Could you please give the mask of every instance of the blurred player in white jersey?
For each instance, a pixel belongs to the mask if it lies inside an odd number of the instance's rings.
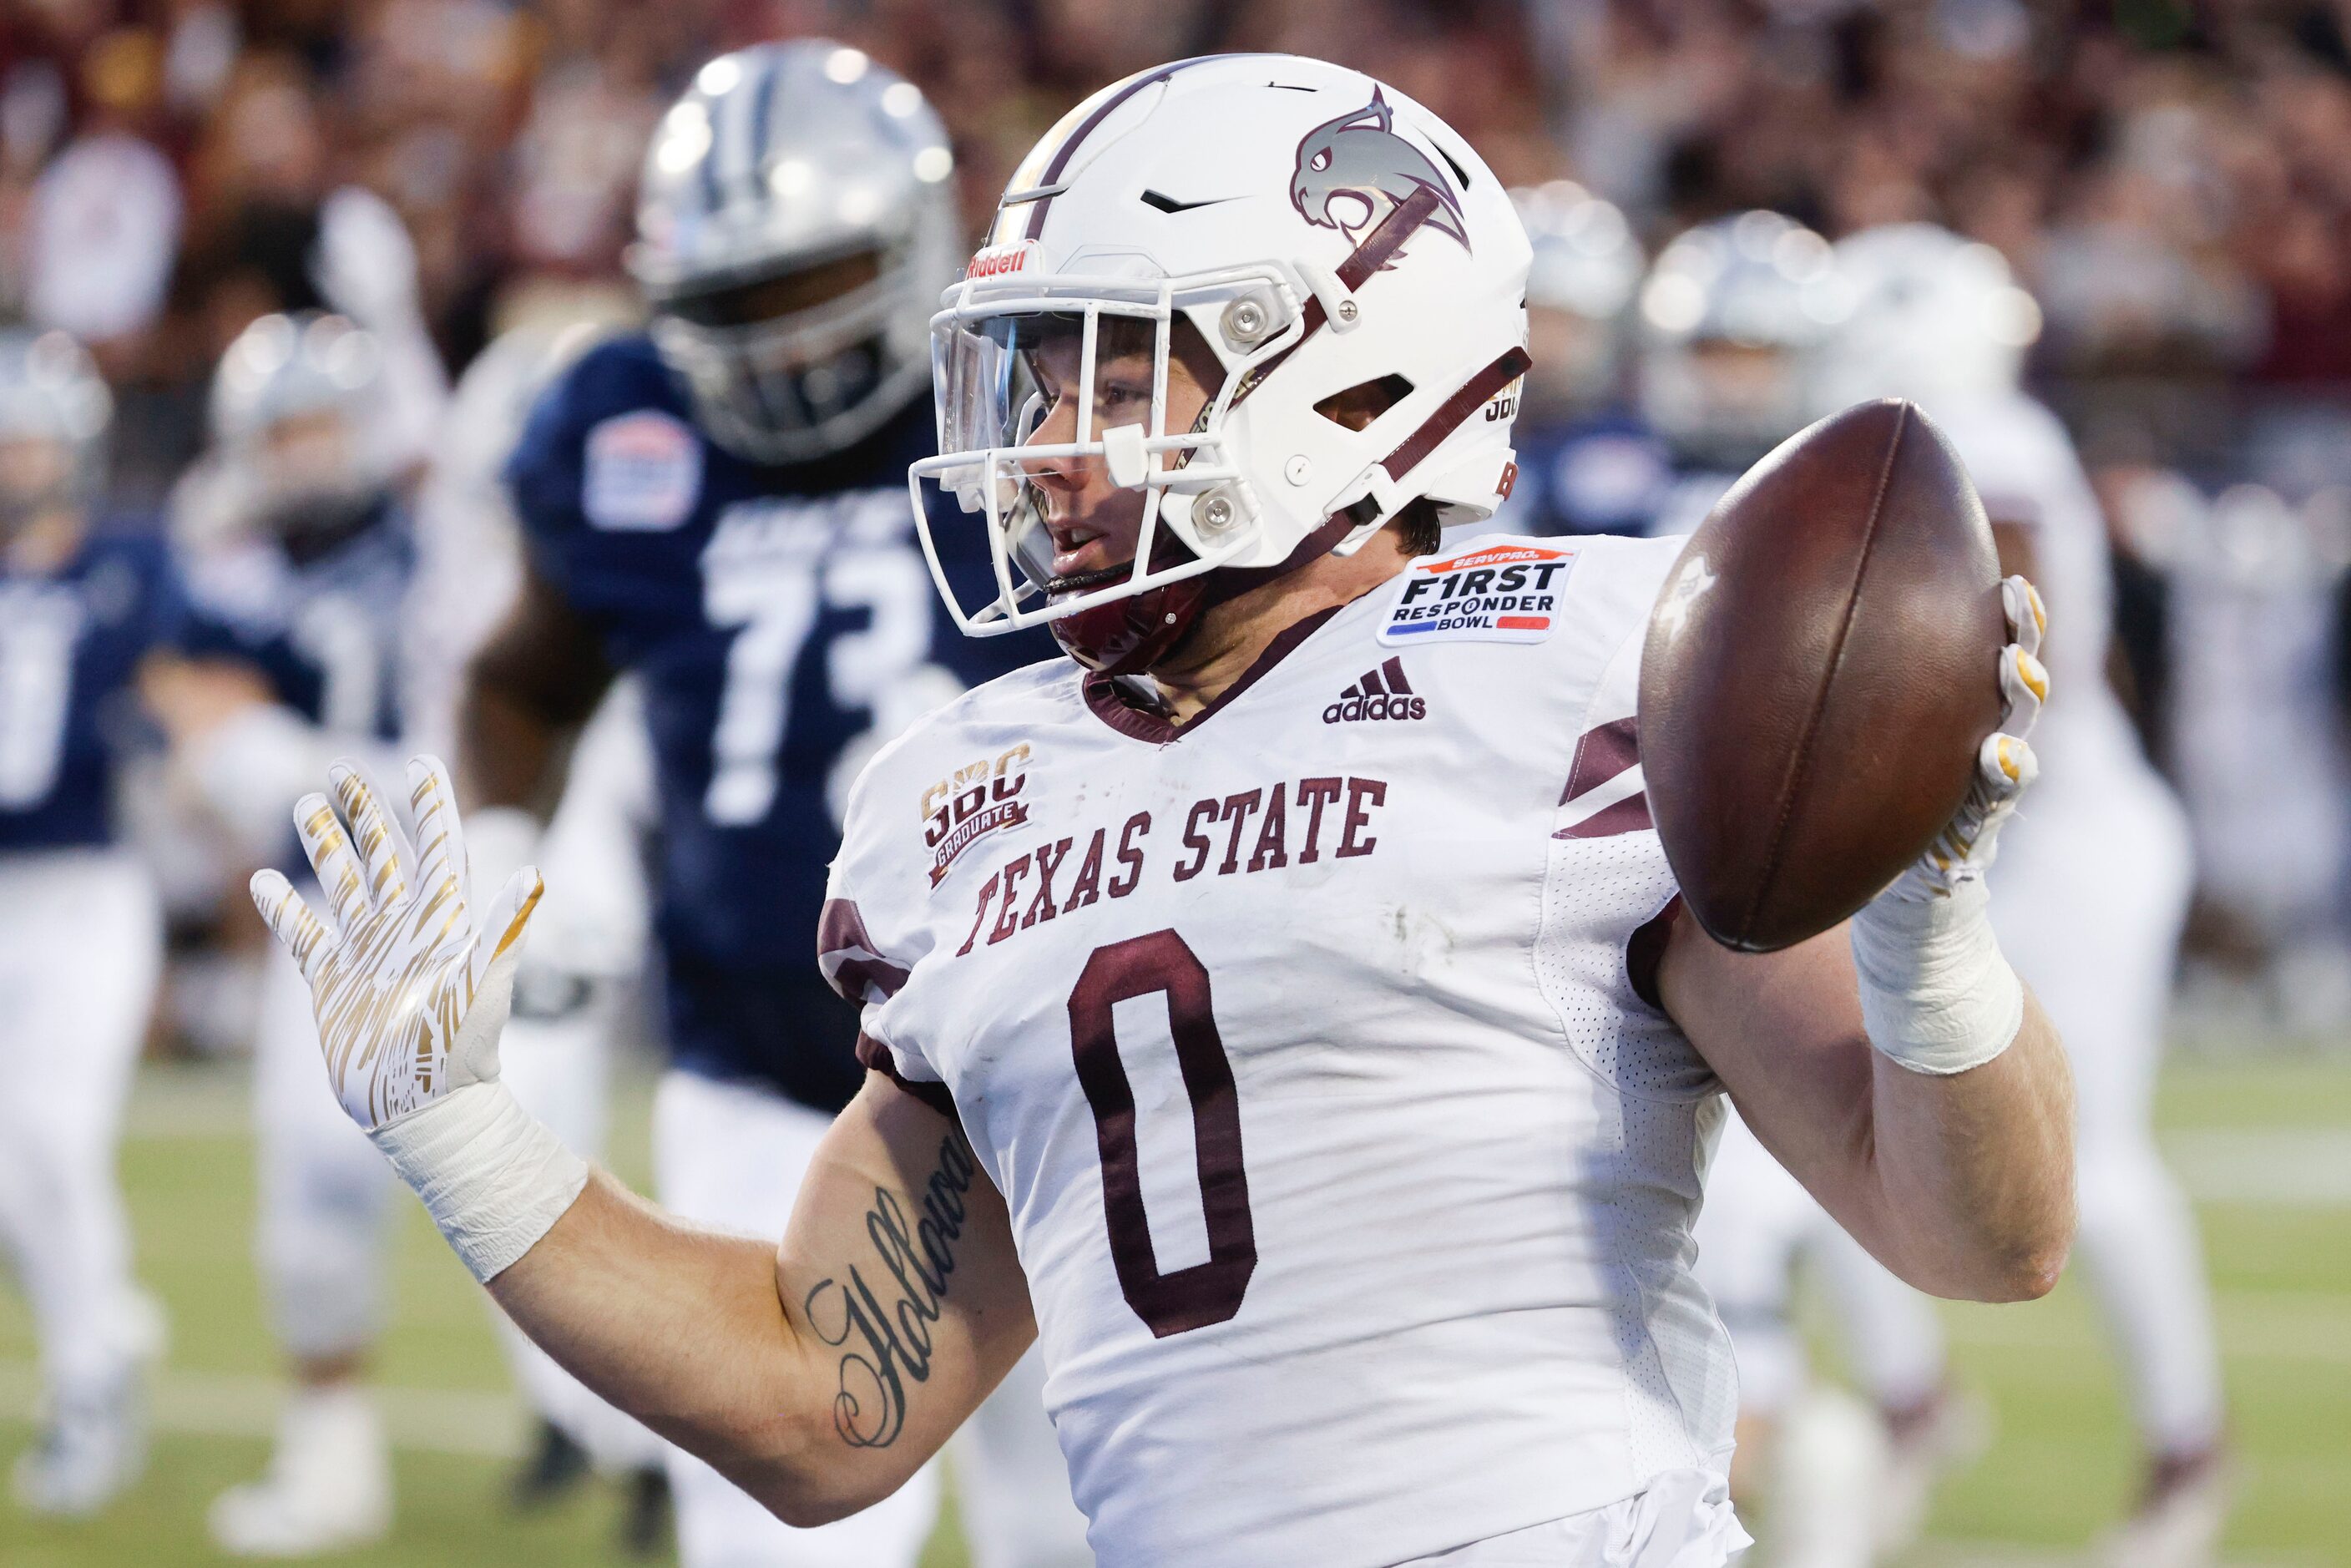
[[[1069,653],[978,686],[883,747],[853,789],[817,934],[824,975],[854,1007],[862,1084],[806,1155],[743,1116],[744,1153],[806,1167],[779,1246],[672,1219],[586,1167],[497,1083],[497,1043],[541,882],[528,868],[471,904],[447,769],[413,764],[413,848],[385,802],[346,768],[299,810],[331,907],[263,873],[255,897],[312,983],[341,1103],[412,1184],[475,1276],[550,1354],[795,1525],[852,1517],[907,1483],[1033,1344],[1094,1553],[1110,1567],[1722,1568],[1746,1541],[1725,1494],[1733,1394],[1727,1341],[1690,1272],[1689,1231],[1725,1088],[1822,1199],[1910,1280],[1951,1293],[2020,1299],[2054,1280],[2070,1233],[2070,1120],[2063,1049],[1991,938],[1980,869],[2031,772],[2040,611],[2026,584],[2004,585],[2003,723],[1945,836],[1847,926],[1775,956],[1731,955],[1685,919],[1644,796],[1634,702],[1649,610],[1677,563],[1671,542],[1491,536],[1446,552],[1442,527],[1486,517],[1509,479],[1513,384],[1524,371],[1526,236],[1493,173],[1450,128],[1380,82],[1317,60],[1259,54],[1186,60],[1113,83],[1064,118],[1013,174],[991,235],[932,324],[939,454],[912,465],[913,519],[955,620],[980,638],[1046,623]],[[672,120],[680,170],[749,129],[702,105]],[[599,496],[607,520],[672,518],[681,489],[643,482]]]
[[[2095,499],[2060,421],[2018,385],[2023,353],[2038,331],[2039,313],[1997,252],[1928,225],[1866,230],[1836,246],[1838,266],[1854,292],[1854,310],[1823,360],[1816,413],[1884,394],[1912,398],[1940,423],[1975,478],[2006,570],[2027,573],[2043,589],[2053,620],[2046,658],[2057,691],[2034,737],[2044,773],[1991,873],[2001,944],[2064,1032],[2078,1084],[2080,1250],[2116,1350],[2145,1466],[2135,1514],[2102,1548],[2116,1568],[2190,1568],[2211,1562],[2226,1511],[2221,1386],[2209,1292],[2193,1215],[2153,1141],[2153,1096],[2192,867],[2187,825],[2173,794],[2150,765],[2105,676],[2112,617],[2107,536]]]
[[[225,352],[211,394],[212,447],[189,486],[182,527],[194,609],[185,665],[150,690],[174,746],[174,767],[250,863],[270,864],[290,852],[281,815],[323,758],[392,754],[402,719],[400,631],[413,559],[413,534],[397,487],[416,450],[387,415],[383,357],[375,337],[341,317],[309,313],[257,319]],[[268,1477],[222,1497],[211,1514],[215,1541],[236,1555],[294,1556],[372,1541],[390,1527],[392,1468],[381,1420],[360,1380],[382,1317],[384,1225],[395,1190],[350,1129],[316,1114],[317,1034],[291,966],[268,965],[255,1047],[255,1108],[260,1207],[256,1249],[273,1328],[295,1374]]]
[[[162,962],[162,929],[157,895],[143,864],[117,842],[113,812],[119,747],[136,720],[134,675],[180,632],[181,597],[160,538],[99,526],[110,398],[88,354],[66,334],[0,330],[0,1253],[27,1301],[41,1360],[43,1416],[37,1443],[16,1460],[12,1479],[17,1504],[46,1514],[85,1514],[102,1506],[139,1476],[145,1457],[141,1365],[161,1349],[161,1316],[132,1281],[130,1236],[114,1167],[120,1118]]]
[[[1802,1568],[1857,1568],[1906,1543],[1922,1520],[1931,1481],[1964,1436],[1967,1412],[1948,1396],[1942,1341],[1928,1306],[1857,1245],[1761,1146],[1734,1111],[1727,1122],[1708,1204],[1697,1225],[1698,1278],[1714,1298],[1739,1350],[1740,1448],[1734,1490],[1742,1499],[1769,1498],[1764,1538],[1772,1561]],[[1826,240],[1785,215],[1756,210],[1706,224],[1665,248],[1642,287],[1637,400],[1676,462],[1677,475],[1650,531],[1677,536],[1694,528],[1743,468],[1809,421],[1819,358],[1853,308],[1853,291]],[[1801,1263],[1823,1283],[1871,1409],[1812,1374],[1790,1311],[1792,1282]]]

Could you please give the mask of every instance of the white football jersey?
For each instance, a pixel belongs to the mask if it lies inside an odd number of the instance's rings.
[[[1675,888],[1643,797],[1633,717],[1646,620],[1677,542],[1482,537],[1292,630],[1217,705],[1176,733],[1067,662],[1037,666],[968,693],[880,754],[855,790],[820,941],[827,975],[865,1006],[869,1059],[912,1083],[944,1082],[1010,1215],[1049,1367],[1048,1400],[1103,1564],[1388,1565],[1612,1503],[1671,1471],[1719,1472],[1729,1462],[1735,1384],[1727,1339],[1691,1273],[1690,1228],[1721,1100],[1709,1070],[1634,977],[1653,968]]]
[[[2051,698],[2032,737],[2043,766],[2036,803],[2047,810],[2056,796],[2088,798],[2113,786],[2116,774],[2151,775],[2136,734],[2106,677],[2113,614],[2110,550],[2102,511],[2063,424],[2048,408],[2023,392],[2011,392],[1977,399],[1944,400],[1926,410],[1951,440],[1993,520],[2029,528],[2034,550],[2034,580],[2049,612],[2049,625],[2042,656],[2051,674]]]

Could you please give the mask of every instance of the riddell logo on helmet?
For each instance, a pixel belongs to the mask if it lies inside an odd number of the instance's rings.
[[[1322,716],[1324,723],[1396,721],[1426,719],[1427,710],[1425,699],[1415,694],[1405,676],[1399,657],[1391,657],[1342,692],[1339,700],[1325,707]]]
[[[973,256],[966,267],[964,276],[967,281],[1004,276],[1026,270],[1037,248],[1034,241],[1023,240],[1015,244],[983,249]]]

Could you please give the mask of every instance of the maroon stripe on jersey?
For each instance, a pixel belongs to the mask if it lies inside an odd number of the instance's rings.
[[[1658,974],[1673,925],[1682,910],[1682,899],[1677,893],[1657,914],[1635,930],[1628,939],[1625,951],[1625,967],[1628,980],[1636,996],[1652,1007],[1664,1010],[1658,986]]]
[[[1572,764],[1570,777],[1559,800],[1562,805],[1626,770],[1638,762],[1636,715],[1587,730],[1579,739]]]
[[[1174,63],[1131,83],[1104,101],[1071,135],[1055,152],[1039,181],[1040,187],[1050,187],[1060,180],[1079,146],[1109,115],[1144,89],[1165,81],[1188,66],[1228,57],[1196,57]],[[1025,235],[1029,240],[1038,240],[1054,194],[1050,193],[1035,199]]]
[[[908,1079],[901,1072],[890,1050],[881,1042],[861,1032],[857,1039],[855,1050],[857,1060],[869,1070],[880,1074],[907,1092],[951,1119],[959,1118],[951,1094],[943,1083]]]
[[[1503,388],[1524,374],[1533,362],[1524,348],[1513,348],[1480,371],[1451,396],[1424,423],[1380,464],[1392,479],[1401,479],[1424,460],[1438,444]]]
[[[852,900],[836,898],[826,901],[820,915],[818,940],[820,966],[829,984],[844,998],[862,1005],[876,993],[885,998],[895,995],[910,977],[908,970],[880,956],[863,924],[861,914]]]
[[[1570,827],[1554,832],[1553,838],[1566,840],[1605,837],[1650,829],[1654,824],[1645,794],[1636,794],[1604,808]]]

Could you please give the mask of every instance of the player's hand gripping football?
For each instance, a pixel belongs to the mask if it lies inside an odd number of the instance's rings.
[[[1959,887],[1980,880],[1995,859],[1999,831],[2037,775],[2038,762],[2027,738],[2048,695],[2048,674],[2037,656],[2045,631],[2046,612],[2037,591],[2022,576],[2010,576],[2000,585],[2010,641],[2001,651],[1999,674],[2003,706],[1999,727],[1980,747],[1975,778],[1960,810],[1916,862],[1880,894],[1880,898],[1912,902],[1949,897]]]
[[[332,800],[314,792],[296,803],[295,824],[332,913],[322,919],[275,870],[261,871],[250,882],[256,903],[308,980],[330,1080],[347,1113],[370,1133],[390,1126],[468,1084],[495,1082],[498,1073],[496,1041],[507,1018],[525,928],[543,889],[535,867],[517,871],[478,924],[467,904],[468,865],[448,771],[434,758],[418,758],[407,769],[421,855],[364,779],[346,762],[329,768]]]

